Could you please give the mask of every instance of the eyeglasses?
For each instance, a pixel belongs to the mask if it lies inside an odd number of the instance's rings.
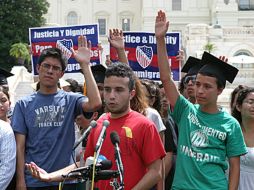
[[[56,66],[45,63],[43,63],[42,65],[41,63],[41,67],[46,71],[47,71],[51,70],[49,69],[52,68],[52,71],[55,72],[60,72],[61,71],[61,67]]]
[[[186,76],[183,82],[185,86],[186,85],[191,81],[194,85],[196,81],[196,75],[189,75],[191,76]]]

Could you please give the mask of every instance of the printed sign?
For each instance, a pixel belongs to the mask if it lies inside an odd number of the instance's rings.
[[[90,40],[92,44],[91,53],[91,65],[100,64],[100,53],[98,47],[98,27],[97,23],[92,25],[86,25],[59,27],[47,27],[33,28],[29,28],[29,37],[32,50],[32,67],[34,75],[38,75],[37,70],[36,72],[36,67],[40,54],[44,49],[49,48],[56,47],[60,49],[68,60],[68,64],[65,73],[74,73],[79,72],[80,67],[72,55],[71,48],[78,49],[78,35],[82,35],[86,36],[88,40]]]
[[[154,33],[140,32],[124,32],[125,48],[127,56],[129,61],[129,65],[131,66],[135,73],[139,78],[144,79],[160,80],[160,76],[157,61],[157,50],[155,34]],[[180,33],[167,33],[166,37],[165,37],[168,55],[169,61],[171,65],[172,74],[174,81],[180,81],[180,63],[176,59],[176,57],[180,48]],[[110,56],[113,62],[118,60],[117,55],[116,49],[110,46]]]

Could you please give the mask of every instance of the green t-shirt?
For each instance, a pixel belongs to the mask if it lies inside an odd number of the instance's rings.
[[[239,156],[247,152],[239,122],[226,112],[222,110],[215,114],[209,114],[201,111],[198,104],[194,105],[182,96],[180,96],[176,102],[172,116],[179,128],[179,133],[177,154],[176,169],[172,189],[205,190],[213,189],[220,190],[224,190],[228,189],[228,182],[225,175],[225,171],[227,168],[227,163],[226,158],[228,157]]]

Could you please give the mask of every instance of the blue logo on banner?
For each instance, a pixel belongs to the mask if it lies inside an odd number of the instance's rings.
[[[137,46],[136,51],[136,58],[140,66],[145,69],[145,68],[149,66],[152,60],[153,56],[153,52],[152,47],[149,47],[145,45],[143,46]]]
[[[57,40],[56,47],[60,49],[67,59],[69,59],[71,57],[72,53],[71,48],[73,48],[73,41],[70,39],[65,39],[61,40]]]

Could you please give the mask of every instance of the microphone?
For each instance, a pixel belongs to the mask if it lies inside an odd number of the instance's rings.
[[[74,145],[73,150],[75,150],[82,141],[87,138],[92,128],[94,128],[98,125],[97,124],[95,120],[92,120],[90,123],[89,127],[88,127],[82,135],[77,141]]]
[[[107,180],[113,178],[117,178],[119,176],[119,172],[115,170],[100,170],[95,173],[95,181],[102,180]],[[83,172],[75,172],[77,171],[73,172],[71,171],[70,173],[66,175],[61,175],[65,178],[67,177],[70,178],[75,178],[80,179],[85,178],[90,179],[92,174],[91,174],[90,170],[87,170],[87,173]],[[85,177],[84,175],[85,173]]]
[[[121,157],[120,150],[119,146],[120,140],[119,136],[116,131],[112,131],[110,134],[110,138],[112,143],[115,147],[115,155],[118,171],[119,169],[120,175],[120,181],[123,186],[123,165]]]
[[[98,164],[96,164],[96,169],[99,170],[107,170],[111,168],[112,166],[112,161],[110,160],[103,160]],[[80,167],[72,170],[72,171],[69,172],[72,173],[76,173],[78,172],[83,173],[89,171],[90,171],[90,170],[92,166],[93,165],[89,165],[89,166]]]
[[[114,170],[102,170],[97,172],[96,171],[95,180],[95,181],[102,180],[107,180],[113,178],[117,178],[119,176],[119,172]]]
[[[112,166],[112,161],[110,160],[104,160],[100,162],[98,168],[99,166],[99,169],[103,170],[107,170],[111,168]]]
[[[108,120],[104,120],[103,122],[103,126],[100,134],[95,147],[95,153],[96,151],[98,155],[99,151],[99,150],[101,147],[106,135],[106,129],[109,125],[110,124]]]

